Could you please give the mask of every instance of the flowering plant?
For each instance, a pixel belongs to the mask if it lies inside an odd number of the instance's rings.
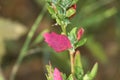
[[[77,48],[83,45],[84,45],[87,40],[86,38],[82,38],[82,36],[84,33],[84,29],[82,27],[78,29],[79,28],[75,27],[70,31],[66,31],[68,24],[70,24],[70,19],[75,15],[76,11],[76,4],[78,0],[46,0],[47,4],[47,8],[53,19],[55,19],[57,23],[61,28],[62,30],[61,34],[57,34],[56,32],[46,33],[44,34],[45,42],[57,52],[59,53],[60,52],[64,52],[62,51],[68,50],[70,55],[71,72],[71,73],[67,78],[66,74],[64,74],[61,72],[60,72],[58,68],[55,68],[55,69],[50,65],[47,66],[48,75],[47,73],[46,77],[47,75],[47,80],[93,80],[97,72],[98,65],[97,63],[93,66],[92,70],[85,74],[84,72],[80,58],[80,51],[76,51],[76,47]]]

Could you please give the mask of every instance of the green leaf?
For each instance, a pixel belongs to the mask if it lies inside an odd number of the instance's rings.
[[[85,77],[84,75],[83,80],[93,80],[91,79],[90,79],[89,74],[85,74]]]
[[[93,67],[91,71],[92,72],[90,72],[86,74],[85,75],[83,78],[83,80],[93,80],[95,77],[97,73],[98,67],[98,63],[96,63]]]
[[[47,8],[49,12],[52,16],[52,18],[54,18],[55,20],[56,16],[54,9],[48,4],[47,3]]]
[[[69,6],[70,8],[70,6],[72,2],[72,0],[61,0],[60,5],[63,9],[67,9]]]
[[[70,32],[68,35],[69,38],[72,44],[74,44],[76,40],[76,35],[77,27],[74,27]]]
[[[67,80],[74,80],[74,79],[72,74],[70,74]]]
[[[57,4],[61,1],[59,0],[50,0],[53,2],[51,3]]]
[[[64,80],[68,79],[67,78],[66,74],[62,74],[61,72],[62,76],[62,79]]]
[[[93,79],[96,75],[98,70],[98,63],[95,63],[95,64],[92,69],[90,73],[90,77]]]
[[[46,65],[46,68],[48,73],[46,74],[47,80],[53,80],[53,74],[52,74],[54,70],[53,69],[51,65]]]
[[[75,55],[75,60],[74,64],[75,76],[77,80],[81,80],[84,72],[83,71],[81,59],[79,51],[77,51]]]
[[[72,3],[72,5],[77,3],[78,0],[73,0]]]
[[[79,41],[75,44],[75,48],[82,46],[86,43],[87,39],[88,38],[85,38]]]
[[[66,13],[66,17],[70,17],[76,13],[76,10],[72,8],[68,9]]]

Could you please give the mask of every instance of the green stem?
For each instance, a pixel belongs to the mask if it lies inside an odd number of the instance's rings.
[[[66,36],[66,26],[61,26],[62,30],[62,31]]]
[[[39,15],[37,19],[33,25],[29,33],[28,34],[28,35],[22,48],[20,52],[20,54],[14,66],[13,67],[12,72],[10,78],[10,80],[14,80],[15,78],[15,76],[21,63],[23,59],[27,53],[28,47],[34,34],[36,30],[39,26],[39,24],[41,21],[46,11],[46,5],[45,5],[42,11]]]
[[[71,74],[74,75],[74,52],[73,51],[69,51],[70,53],[70,57],[71,69]]]

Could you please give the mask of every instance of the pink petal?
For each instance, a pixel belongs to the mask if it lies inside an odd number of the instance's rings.
[[[77,40],[81,40],[80,39],[84,32],[84,29],[82,28],[80,28],[77,33]]]
[[[71,48],[71,44],[69,39],[64,35],[60,35],[55,33],[56,32],[51,32],[53,33],[46,33],[44,34],[45,42],[47,42],[49,46],[50,46],[57,52],[61,52],[70,48]]]
[[[59,70],[56,68],[54,70],[54,80],[62,80],[62,77]]]

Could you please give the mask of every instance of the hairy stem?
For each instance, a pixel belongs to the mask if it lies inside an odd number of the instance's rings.
[[[22,48],[20,52],[20,54],[14,66],[13,67],[12,72],[10,78],[10,80],[14,80],[15,78],[15,76],[21,63],[23,59],[27,53],[28,47],[34,34],[36,30],[39,26],[39,24],[41,21],[46,11],[46,5],[45,5],[42,11],[39,15],[32,27],[29,33],[28,34],[28,35]]]

